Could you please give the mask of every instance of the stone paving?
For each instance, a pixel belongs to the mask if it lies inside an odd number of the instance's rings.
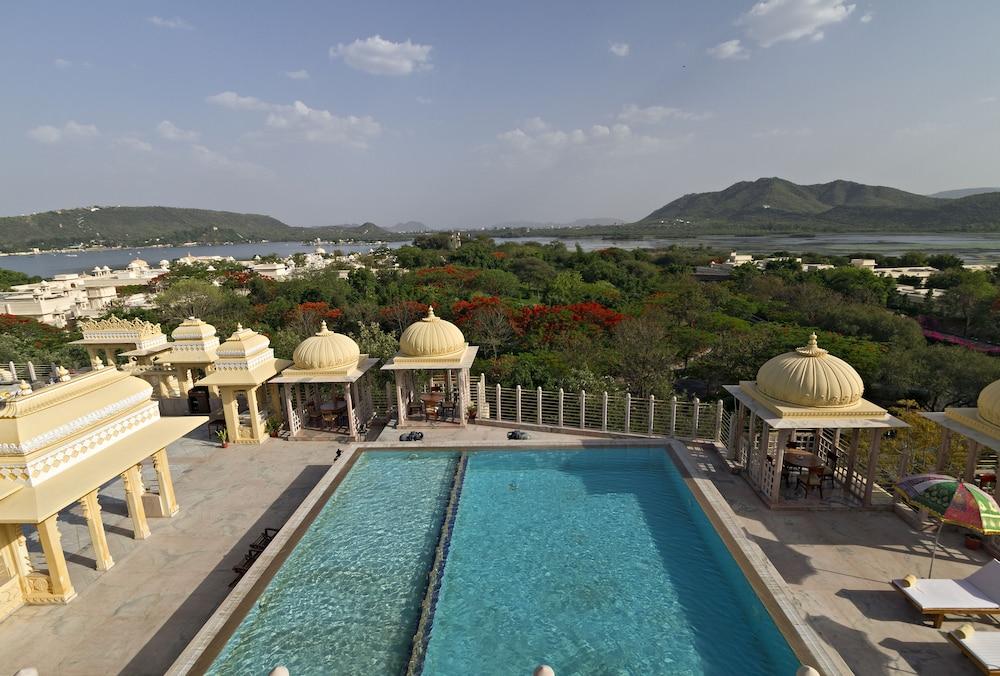
[[[734,511],[749,538],[758,544],[787,583],[800,613],[826,643],[832,646],[857,674],[979,674],[942,633],[970,620],[979,631],[1000,631],[993,618],[947,618],[941,630],[933,629],[887,581],[911,573],[921,577],[927,574],[935,529],[917,532],[892,511],[770,511],[741,477],[733,475],[710,447],[688,447]],[[942,534],[934,570],[934,577],[966,577],[990,558],[985,552],[965,550],[959,532],[947,527]]]
[[[78,507],[60,514],[60,527],[77,598],[67,606],[25,607],[0,624],[0,675],[33,665],[43,675],[162,674],[227,595],[233,567],[241,560],[249,544],[264,527],[281,526],[333,462],[336,443],[272,441],[260,447],[234,446],[224,449],[207,440],[203,427],[168,448],[181,511],[172,519],[150,519],[152,536],[144,541],[133,541],[118,480],[101,490],[101,501],[115,566],[105,574],[95,571],[86,526]],[[707,447],[690,446],[696,460],[734,510],[749,537],[760,546],[786,581],[806,621],[860,674],[976,674],[967,660],[888,586],[887,580],[911,572],[925,574],[934,532],[917,533],[891,512],[774,512],[767,509],[740,477],[732,475]],[[957,533],[945,531],[934,575],[963,577],[987,560],[987,555],[963,549]],[[424,447],[441,442],[504,442],[507,429],[479,424],[463,429],[451,425],[425,429]],[[531,432],[533,440],[563,442],[577,439],[573,435]],[[389,427],[379,437],[378,442],[398,444],[399,432]],[[983,631],[994,629],[992,619],[972,620]],[[959,621],[948,620],[943,629],[958,627]]]

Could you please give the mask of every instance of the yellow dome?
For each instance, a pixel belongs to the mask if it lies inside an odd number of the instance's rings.
[[[1000,426],[1000,380],[997,380],[984,388],[980,393],[977,403],[978,411],[980,418],[993,425]]]
[[[216,336],[216,330],[214,326],[194,317],[189,317],[184,321],[170,334],[175,341],[181,341],[185,340],[194,341],[203,341],[212,338]]]
[[[301,342],[294,351],[293,360],[295,367],[302,370],[334,370],[357,365],[360,355],[360,349],[356,342],[349,337],[345,335],[329,331],[324,320],[319,332]]]
[[[758,391],[773,399],[795,405],[821,408],[850,406],[858,402],[863,395],[864,387],[862,379],[851,365],[817,346],[816,335],[812,334],[806,346],[772,358],[759,369],[756,383]]]
[[[407,357],[439,357],[455,354],[464,350],[467,346],[464,336],[460,329],[452,323],[437,317],[433,311],[433,307],[429,307],[427,316],[407,327],[402,334],[399,341],[401,353]]]

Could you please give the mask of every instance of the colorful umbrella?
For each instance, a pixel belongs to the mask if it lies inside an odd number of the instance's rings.
[[[946,475],[934,474],[920,474],[904,478],[896,484],[896,492],[914,506],[926,508],[928,512],[939,518],[940,522],[935,539],[930,568],[928,577],[932,571],[938,542],[942,526],[946,523],[965,527],[985,535],[1000,534],[1000,507],[994,498],[977,486]]]

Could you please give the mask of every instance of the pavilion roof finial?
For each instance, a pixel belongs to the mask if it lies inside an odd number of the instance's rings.
[[[434,312],[433,305],[431,304],[432,305],[428,305],[428,310],[426,318],[427,320],[436,319],[436,316]]]
[[[796,352],[804,356],[815,357],[820,357],[829,354],[827,350],[818,347],[817,336],[814,331],[810,335],[806,346],[797,348]]]
[[[317,334],[318,335],[326,334],[329,333],[328,327],[326,321],[322,319],[320,329]]]

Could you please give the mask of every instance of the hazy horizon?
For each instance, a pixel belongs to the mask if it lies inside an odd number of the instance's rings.
[[[993,27],[1000,19],[1000,5],[988,2],[891,4],[834,0],[765,0],[756,3],[713,0],[694,5],[653,2],[594,4],[513,2],[498,6],[373,2],[351,7],[247,2],[235,9],[189,2],[75,4],[59,2],[11,5],[0,28],[0,82],[9,102],[0,112],[0,213],[10,215],[98,204],[177,206],[269,214],[291,225],[419,221],[435,227],[474,227],[512,221],[562,222],[601,217],[636,220],[685,193],[720,190],[738,181],[776,175],[800,183],[820,183],[839,178],[926,194],[998,183],[1000,87]]]

